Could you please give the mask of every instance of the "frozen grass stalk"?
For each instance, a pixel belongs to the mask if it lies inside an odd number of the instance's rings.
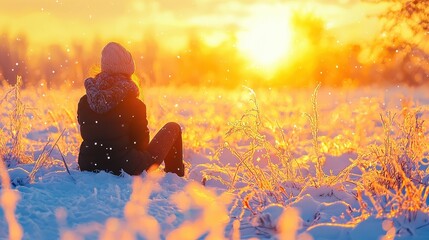
[[[386,116],[381,115],[381,121],[383,125],[384,136],[382,144],[371,146],[369,152],[361,154],[359,161],[361,170],[363,172],[360,185],[361,191],[367,195],[378,216],[391,217],[402,217],[409,222],[416,220],[419,212],[427,214],[429,210],[426,202],[428,197],[429,191],[428,184],[421,181],[427,172],[420,169],[428,147],[424,132],[423,122],[419,111],[403,110],[401,114],[402,122],[397,122],[397,115],[387,111]],[[361,207],[365,209],[366,205]]]
[[[21,76],[17,76],[17,80],[15,85],[8,91],[4,97],[0,102],[1,103],[5,100],[10,100],[13,107],[11,114],[10,112],[9,128],[10,140],[9,142],[10,146],[4,154],[4,161],[6,161],[7,165],[13,165],[21,163],[29,163],[31,160],[31,158],[25,154],[23,141],[24,131],[23,120],[25,116],[26,106],[22,103],[21,98],[21,92],[22,80]]]
[[[8,225],[9,235],[9,240],[18,240],[23,238],[23,232],[22,227],[17,220],[15,214],[15,210],[18,200],[19,202],[20,196],[17,191],[11,189],[10,178],[8,174],[6,166],[5,166],[2,158],[0,155],[0,169],[1,187],[1,191],[0,202],[3,209],[5,218]]]
[[[312,105],[312,114],[306,113],[305,114],[309,120],[311,129],[312,137],[313,148],[315,157],[316,171],[316,177],[317,181],[315,181],[315,186],[320,186],[324,179],[325,175],[322,168],[324,164],[324,159],[320,152],[319,141],[318,137],[319,131],[319,121],[318,104],[317,99],[318,91],[321,85],[320,82],[316,87],[312,95],[311,101]]]
[[[242,147],[238,146],[234,147],[230,144],[225,144],[223,148],[228,149],[239,161],[232,176],[232,180],[230,185],[233,189],[238,180],[246,182],[250,186],[269,191],[279,199],[283,198],[278,195],[281,182],[286,179],[293,179],[295,175],[290,163],[290,156],[282,146],[277,146],[266,139],[267,131],[272,131],[263,124],[259,106],[257,102],[256,95],[252,89],[244,87],[249,93],[249,97],[250,108],[246,110],[238,121],[231,123],[231,127],[226,134],[226,138],[232,135],[240,136],[242,140],[247,142],[247,147]],[[272,160],[272,156],[276,156],[281,161],[282,165],[274,164]],[[258,159],[267,163],[267,168],[259,166]],[[284,143],[285,136],[281,135]],[[256,154],[262,154],[259,156]]]
[[[200,185],[194,182],[190,182],[185,188],[183,192],[179,192],[172,195],[171,200],[173,202],[178,206],[178,208],[185,212],[186,219],[179,227],[168,234],[166,240],[183,239],[199,239],[204,235],[204,239],[213,240],[224,239],[225,233],[225,226],[229,223],[229,218],[227,208],[232,199],[229,194],[225,193],[218,196],[215,192]],[[192,216],[192,212],[196,210],[197,209],[201,212],[198,217]]]
[[[29,181],[30,183],[34,183],[36,174],[39,170],[44,164],[47,160],[55,147],[56,145],[57,147],[58,142],[61,138],[63,135],[65,130],[63,130],[53,145],[52,145],[50,150],[48,151],[47,152],[47,148],[50,142],[50,140],[46,143],[42,151],[37,160],[36,160],[33,168],[29,175]]]

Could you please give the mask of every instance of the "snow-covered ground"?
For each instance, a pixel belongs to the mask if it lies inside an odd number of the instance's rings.
[[[2,175],[0,219],[0,239],[13,238],[8,229],[14,228],[13,233],[26,239],[229,239],[354,239],[429,239],[429,219],[426,194],[428,181],[425,165],[418,163],[411,169],[422,179],[414,179],[412,184],[421,191],[410,199],[406,197],[411,188],[401,188],[402,194],[387,189],[385,199],[378,189],[369,194],[363,186],[376,175],[361,169],[356,162],[366,161],[370,164],[376,164],[377,149],[383,149],[386,138],[380,114],[386,119],[389,111],[396,114],[398,121],[410,111],[418,110],[420,119],[427,120],[429,98],[425,96],[426,89],[407,89],[403,88],[346,90],[320,89],[318,97],[318,137],[315,145],[311,122],[315,117],[311,100],[313,90],[255,90],[256,96],[248,89],[232,91],[221,90],[154,88],[143,90],[142,99],[147,103],[151,136],[167,121],[176,121],[182,124],[187,172],[184,178],[161,171],[149,175],[145,173],[137,177],[125,176],[119,177],[104,173],[77,172],[77,156],[80,139],[76,118],[76,104],[83,90],[48,90],[41,88],[22,91],[20,98],[24,106],[24,113],[18,113],[13,96],[5,98],[8,88],[1,90],[0,152],[8,161],[8,174],[11,184],[5,183],[6,175]],[[31,182],[27,178],[35,166],[34,161],[17,165],[13,160],[36,159],[43,153],[42,149],[48,142],[46,154],[59,137],[58,142]],[[413,151],[414,156],[426,156],[428,133],[424,124],[420,135],[413,138],[420,140],[422,150],[420,155]],[[13,148],[12,137],[23,136],[19,141],[21,155],[13,157],[6,154]],[[409,214],[402,202],[417,202],[423,199],[418,208]],[[314,159],[315,148],[325,161],[320,167]],[[394,138],[399,129],[391,126],[393,140],[400,141]],[[65,168],[62,155],[70,169],[70,175]]]

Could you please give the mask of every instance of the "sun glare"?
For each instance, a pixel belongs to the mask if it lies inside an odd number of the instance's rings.
[[[243,25],[243,30],[238,35],[238,48],[254,63],[256,67],[266,70],[272,70],[276,68],[282,59],[283,60],[290,52],[293,32],[289,23],[289,19],[288,15],[284,13],[272,14],[266,13],[263,15],[259,15],[248,19]]]

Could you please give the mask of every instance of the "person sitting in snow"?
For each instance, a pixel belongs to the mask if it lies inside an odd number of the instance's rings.
[[[81,171],[104,171],[119,175],[124,172],[130,175],[138,175],[145,171],[156,169],[163,161],[165,164],[165,171],[174,173],[180,176],[184,176],[184,169],[182,149],[182,135],[180,125],[174,122],[170,122],[163,126],[150,142],[148,124],[145,105],[139,98],[139,87],[130,79],[135,70],[134,62],[131,53],[118,43],[110,42],[103,49],[101,55],[101,72],[94,77],[87,78],[84,83],[86,94],[79,100],[77,115],[81,135],[83,140],[81,144],[78,159],[78,164]]]

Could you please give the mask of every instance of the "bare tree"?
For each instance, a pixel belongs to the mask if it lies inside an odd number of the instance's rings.
[[[379,38],[374,43],[374,53],[385,62],[389,63],[392,79],[393,81],[396,77],[396,82],[404,82],[414,86],[429,83],[429,0],[363,0],[363,1],[378,4],[384,9],[378,16],[382,23],[382,32]]]
[[[386,38],[392,43],[400,45],[404,44],[418,46],[423,48],[428,47],[429,29],[429,0],[363,0],[365,1],[379,4],[384,6],[384,11],[378,16],[383,23],[383,32],[382,36]]]

